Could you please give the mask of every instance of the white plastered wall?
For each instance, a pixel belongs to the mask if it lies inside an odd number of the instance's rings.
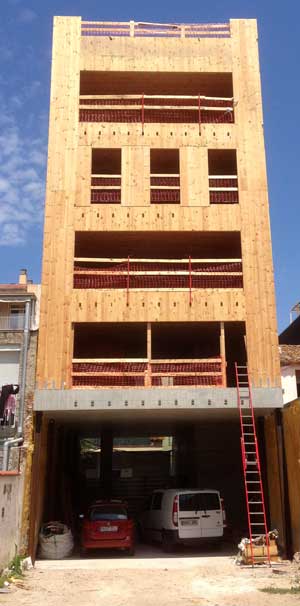
[[[283,397],[284,405],[296,399],[297,397],[297,389],[296,370],[300,370],[300,365],[293,366],[285,366],[281,367],[281,377],[283,393]]]

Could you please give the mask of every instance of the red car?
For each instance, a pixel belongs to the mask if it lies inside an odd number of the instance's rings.
[[[81,551],[82,555],[86,554],[88,550],[105,549],[122,549],[127,551],[130,555],[134,555],[135,549],[135,532],[133,520],[129,518],[127,504],[118,500],[111,500],[107,501],[103,500],[95,502],[91,505],[83,519],[81,535]]]

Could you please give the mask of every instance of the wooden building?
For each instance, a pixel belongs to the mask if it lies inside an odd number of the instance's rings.
[[[202,478],[210,479],[212,466],[219,470],[210,483],[231,495],[233,482],[239,497],[231,506],[233,520],[238,518],[242,492],[234,363],[248,364],[257,416],[261,418],[282,405],[267,186],[256,20],[233,20],[225,24],[162,25],[158,24],[85,22],[79,17],[55,17],[54,26],[47,187],[45,219],[41,313],[35,406],[37,425],[33,482],[32,545],[36,544],[37,529],[46,512],[43,505],[55,484],[55,471],[48,460],[57,441],[55,426],[63,432],[101,432],[103,451],[111,449],[112,435],[126,433],[159,435],[184,434],[180,467],[190,466],[189,482],[201,484]],[[216,439],[208,457],[210,434]],[[235,479],[229,481],[234,464],[237,469]],[[109,462],[102,473],[112,473]]]

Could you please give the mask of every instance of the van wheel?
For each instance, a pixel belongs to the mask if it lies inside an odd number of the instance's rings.
[[[172,553],[174,549],[174,544],[171,540],[169,536],[164,532],[162,534],[162,547],[164,552],[167,553]]]

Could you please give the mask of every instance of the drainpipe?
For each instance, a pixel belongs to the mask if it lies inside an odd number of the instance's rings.
[[[23,440],[23,427],[24,421],[25,399],[25,394],[27,370],[27,365],[29,341],[30,325],[31,300],[30,299],[25,302],[24,336],[23,334],[23,359],[21,379],[21,383],[19,403],[18,428],[18,437],[15,439],[8,439],[4,442],[3,449],[3,471],[8,471],[9,455],[9,449],[14,445],[20,444]]]
[[[25,408],[25,392],[26,388],[27,366],[28,352],[29,344],[30,322],[31,301],[27,300],[25,306],[24,334],[23,343],[23,361],[22,368],[21,383],[19,403],[18,428],[18,435],[19,437],[23,435],[24,414]]]
[[[3,453],[3,463],[2,467],[3,471],[7,471],[8,470],[9,458],[9,452],[10,448],[16,445],[23,443],[23,437],[19,437],[19,438],[12,439],[14,438],[9,439],[4,442]]]

